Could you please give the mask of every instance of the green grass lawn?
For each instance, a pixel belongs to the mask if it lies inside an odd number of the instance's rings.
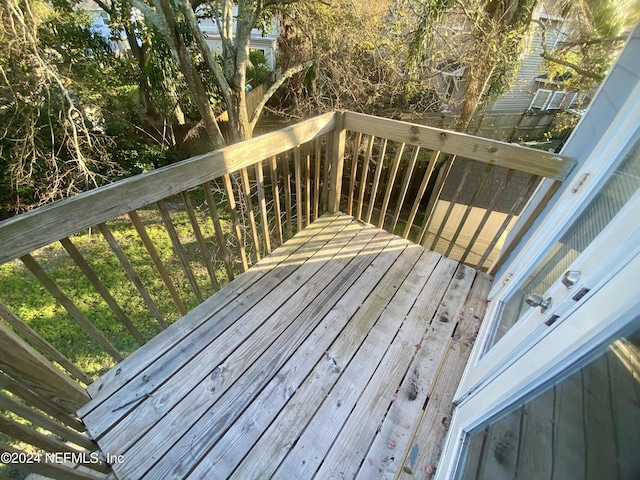
[[[67,312],[49,293],[19,259],[0,266],[0,301],[94,380],[115,365],[115,361],[71,318]],[[125,357],[138,348],[138,343],[116,316],[58,241],[31,253],[35,259],[56,284]],[[97,228],[81,232],[70,238],[107,289],[146,341],[158,334],[161,328],[99,230]],[[111,220],[107,224],[167,323],[171,324],[181,316],[129,217],[125,215]],[[197,299],[188,281],[157,208],[151,207],[137,211],[187,310],[197,306]],[[212,295],[215,290],[203,261],[203,257],[181,198],[174,198],[166,201],[173,223],[184,248],[203,298]],[[198,221],[214,264],[217,280],[222,286],[228,282],[220,248],[216,241],[214,227],[201,191],[190,192]],[[24,472],[8,466],[0,466],[0,476],[12,478],[24,478]],[[0,434],[0,442],[11,444],[26,451],[34,451],[32,447]],[[225,209],[220,209],[221,221],[226,236],[231,230],[229,215]],[[10,418],[36,428],[10,412],[0,412]],[[234,273],[241,273],[238,263]]]
[[[29,270],[19,260],[0,266],[0,300],[37,332],[90,376],[96,378],[114,365],[113,359],[78,325],[72,320],[65,310],[40,284]],[[33,252],[33,256],[60,288],[125,357],[138,347],[136,340],[118,319],[60,244],[57,242]],[[95,229],[74,235],[71,239],[114,298],[146,340],[153,338],[160,330],[159,325],[99,231]],[[172,323],[180,316],[147,251],[128,217],[124,216],[108,222],[108,226],[167,322]],[[138,212],[150,237],[188,310],[197,305],[196,298],[187,280],[158,211],[152,207]],[[184,246],[203,297],[209,297],[214,291],[187,214],[169,203],[173,223]],[[228,280],[215,239],[214,227],[204,205],[197,209],[200,225],[214,259],[218,281],[223,285]]]

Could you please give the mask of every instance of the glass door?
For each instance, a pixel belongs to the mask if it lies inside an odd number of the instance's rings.
[[[609,340],[601,347],[537,390],[481,424],[466,436],[455,480],[490,479],[494,480],[615,479],[640,479],[640,352],[640,317],[636,317],[628,331]]]
[[[636,479],[640,477],[640,315],[640,301],[637,284],[640,270],[640,251],[634,256],[600,289],[583,303],[555,328],[555,334],[545,336],[489,382],[480,386],[474,394],[460,403],[456,408],[435,480],[463,479],[490,480]],[[633,239],[640,243],[640,232]]]
[[[620,133],[619,138],[602,142],[579,173],[579,185],[567,185],[552,214],[548,216],[550,225],[542,224],[526,249],[511,265],[512,276],[497,282],[490,297],[491,302],[466,372],[456,397],[460,400],[491,379],[561,322],[608,281],[623,265],[636,246],[629,246],[630,239],[639,226],[640,213],[640,131],[636,122],[632,128]],[[590,181],[590,176],[599,180]]]

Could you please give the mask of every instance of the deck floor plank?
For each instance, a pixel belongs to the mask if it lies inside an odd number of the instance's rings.
[[[304,385],[296,390],[295,394],[286,407],[252,449],[232,475],[233,479],[265,478],[276,468],[293,444],[295,438],[307,423],[314,412],[313,406],[319,404],[329,392],[342,373],[344,367],[355,353],[355,347],[362,343],[375,323],[381,311],[388,303],[399,288],[404,278],[422,254],[421,248],[412,245],[404,252],[371,294],[350,319],[340,336],[340,341],[335,342],[326,350],[325,361],[318,363]],[[271,462],[264,462],[264,458],[270,458]]]
[[[356,255],[376,236],[376,229],[364,229],[356,223],[348,225],[330,242],[319,250],[297,269],[294,276],[276,286],[237,321],[188,361],[182,360],[185,365],[162,386],[162,393],[145,400],[144,415],[136,414],[125,418],[102,438],[105,447],[120,454],[137,455],[145,451],[163,452],[175,442],[183,432],[184,426],[196,420],[234,384],[277,337],[280,332],[315,298],[316,286],[321,289],[355,258],[364,259],[368,257]],[[135,464],[135,472],[152,467],[153,457]],[[130,432],[138,432],[146,425],[154,426],[146,433],[136,439]],[[273,315],[280,310],[281,315]],[[126,472],[132,477],[134,472]]]
[[[408,326],[404,322],[411,309],[413,302],[430,277],[426,272],[436,269],[433,275],[447,283],[447,262],[438,262],[439,258],[426,251],[406,278],[401,287],[386,306],[353,358],[345,367],[337,383],[314,413],[313,417],[277,470],[271,478],[278,479],[303,478],[317,469],[345,423],[396,335],[401,333],[404,340],[422,337],[419,327],[412,322]],[[343,365],[342,360],[337,358],[338,365]]]
[[[419,373],[421,393],[429,391],[452,336],[456,322],[437,322],[438,315],[458,316],[476,272],[407,241],[342,214],[321,217],[144,346],[88,388],[92,399],[77,412],[104,453],[123,456],[123,462],[112,465],[118,479],[163,478],[338,478],[356,475],[370,453],[390,449],[382,440],[401,426],[408,425],[403,441],[394,446],[396,457],[390,469],[401,467],[403,454],[420,417],[420,407],[407,412],[396,396],[404,394]]]
[[[432,344],[432,348],[423,350],[437,350],[441,359],[436,372],[422,372],[423,376],[435,376],[424,411],[418,422],[408,423],[417,425],[412,440],[406,449],[401,464],[397,465],[396,471],[403,465],[398,477],[401,480],[408,480],[412,478],[429,478],[439,458],[442,441],[450,423],[453,408],[452,400],[465,367],[487,306],[487,296],[491,287],[491,277],[483,273],[477,273],[466,301],[451,319],[456,319],[455,333],[450,337],[447,346],[444,337],[433,334],[425,341]],[[394,478],[388,468],[383,478]],[[443,355],[439,350],[438,345],[443,345],[446,350]],[[421,366],[430,363],[423,360],[418,362]],[[447,311],[445,306],[442,312],[450,315],[451,310]],[[360,474],[359,478],[376,478],[373,476],[367,477]]]
[[[362,234],[366,239],[359,248],[368,250],[367,254],[357,255],[346,248],[337,253],[344,257],[337,261],[327,262],[315,276],[285,302],[280,303],[281,307],[259,331],[253,333],[250,339],[244,342],[225,363],[228,373],[224,372],[221,376],[234,377],[233,373],[246,368],[236,383],[221,396],[208,394],[199,387],[190,401],[182,402],[189,410],[206,414],[182,438],[168,449],[162,459],[146,474],[150,478],[165,478],[185,475],[193,466],[193,460],[202,458],[223,432],[227,430],[295,351],[318,322],[384,247],[388,244],[389,238],[369,237],[365,232],[372,229],[365,229]],[[177,425],[184,421],[185,414],[177,407],[167,419]],[[170,444],[173,438],[156,434],[151,436],[165,445]],[[141,452],[147,448],[144,442],[138,442]],[[159,432],[164,431],[163,425],[158,423]],[[224,385],[214,393],[224,391]]]
[[[285,404],[298,389],[307,376],[318,363],[322,363],[326,371],[335,373],[336,365],[332,356],[327,352],[331,344],[340,333],[358,307],[362,304],[399,256],[408,254],[405,243],[394,238],[387,249],[379,255],[358,280],[322,320],[308,337],[255,400],[225,434],[224,438],[216,444],[194,471],[190,473],[190,478],[211,478],[218,475],[222,478],[229,476],[255,443],[269,426]]]
[[[385,478],[393,478],[402,461],[402,455],[411,439],[411,427],[420,419],[421,413],[432,389],[443,356],[464,309],[465,301],[473,284],[476,272],[470,267],[451,262],[455,271],[448,276],[452,279],[441,302],[428,302],[428,298],[436,298],[436,291],[422,293],[418,300],[427,304],[419,307],[419,311],[425,312],[428,325],[425,335],[415,342],[415,354],[409,365],[405,377],[401,379],[400,388],[385,417],[379,432],[369,450],[365,461],[359,469],[357,465],[355,471],[349,477],[364,479]]]
[[[332,231],[340,226],[344,227],[352,221],[349,216],[323,216],[313,224],[288,241],[271,255],[267,257],[237,278],[177,322],[148,342],[143,349],[138,349],[116,368],[112,369],[86,389],[93,399],[81,408],[77,413],[83,418],[99,406],[114,393],[137,376],[160,356],[182,341],[200,327],[209,322],[219,312],[241,296],[245,302],[250,299],[251,292],[246,291],[265,275],[277,276],[280,281],[283,275],[278,266],[297,267],[291,260],[291,255],[303,248],[308,256],[321,248],[331,237]]]
[[[186,361],[228,330],[233,327],[236,320],[244,317],[254,306],[267,298],[270,293],[298,270],[311,257],[324,249],[329,242],[346,229],[352,227],[351,235],[360,227],[356,224],[346,219],[336,222],[331,222],[315,236],[313,242],[302,244],[279,262],[265,275],[260,278],[248,288],[239,292],[221,308],[194,329],[190,325],[186,327],[188,334],[181,336],[171,328],[183,322],[177,322],[166,331],[168,340],[163,339],[155,344],[148,342],[149,348],[139,349],[131,357],[142,350],[148,350],[142,359],[129,357],[114,370],[121,370],[120,376],[133,374],[129,371],[138,370],[137,374],[121,387],[116,395],[95,399],[96,403],[102,400],[100,404],[87,414],[79,413],[89,428],[89,432],[95,440],[101,438],[107,430],[119,422],[151,394],[177,371],[181,369]],[[183,317],[194,323],[198,322],[198,317],[195,315]],[[138,360],[148,365],[139,371]],[[350,236],[347,231],[341,239],[346,242]],[[241,275],[237,280],[241,280],[245,275]],[[139,402],[131,404],[137,398]]]

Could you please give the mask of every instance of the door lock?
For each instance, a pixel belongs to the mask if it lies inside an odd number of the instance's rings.
[[[531,293],[526,296],[525,302],[534,308],[540,306],[542,313],[545,313],[552,306],[553,302],[553,298],[549,297],[545,299],[540,295],[535,293]]]
[[[581,276],[581,272],[577,271],[569,270],[564,273],[562,277],[561,282],[568,288],[574,287],[576,283],[580,280]]]

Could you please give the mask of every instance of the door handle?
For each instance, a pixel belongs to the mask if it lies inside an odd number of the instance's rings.
[[[568,288],[574,287],[576,283],[580,280],[581,276],[581,272],[577,271],[569,270],[564,273],[562,277],[561,282]]]
[[[549,297],[545,299],[540,295],[535,293],[529,293],[525,299],[526,303],[534,308],[539,306],[541,308],[541,312],[544,313],[552,306],[553,302],[553,298]]]

